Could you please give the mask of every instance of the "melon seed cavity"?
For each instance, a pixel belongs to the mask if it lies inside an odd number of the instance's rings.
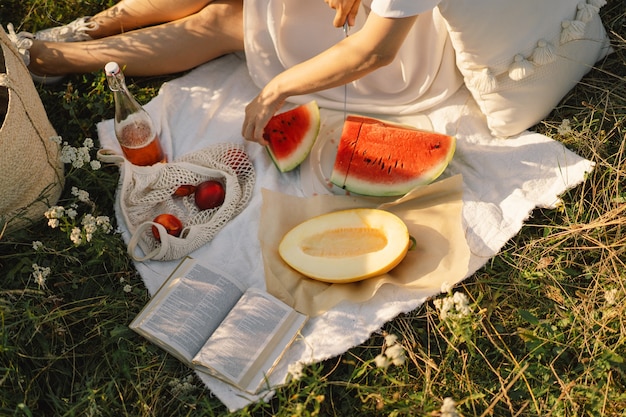
[[[316,257],[335,258],[352,257],[366,254],[378,251],[384,248],[387,244],[387,238],[380,230],[372,228],[362,227],[360,228],[341,228],[329,230],[308,237],[301,242],[300,248],[305,254]]]

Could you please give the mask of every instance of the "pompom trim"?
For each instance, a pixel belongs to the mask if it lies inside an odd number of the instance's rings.
[[[471,80],[471,84],[478,90],[485,93],[490,92],[496,89],[497,85],[497,81],[495,75],[489,68],[483,68],[480,72],[474,73],[473,77]]]
[[[539,39],[535,47],[528,57],[521,53],[515,55],[511,61],[506,72],[511,80],[520,81],[532,75],[536,67],[549,64],[555,61],[558,56],[557,50],[560,45],[585,38],[586,24],[592,21],[599,12],[601,7],[606,5],[606,0],[581,0],[576,6],[576,17],[572,20],[562,20],[561,25],[561,30],[558,36],[553,40]],[[498,81],[496,71],[499,75],[502,71],[497,71],[493,68],[485,67],[473,73],[469,81],[474,88],[483,93],[493,92],[498,86]]]
[[[514,57],[514,61],[509,69],[509,77],[513,80],[518,81],[523,79],[531,75],[534,71],[534,67],[533,63],[527,60],[523,55],[519,54]]]
[[[599,11],[599,7],[592,4],[587,3],[582,1],[578,4],[577,9],[576,20],[586,23],[590,22]]]
[[[584,38],[587,25],[599,12],[600,8],[607,4],[606,0],[585,0],[578,2],[575,18],[571,20],[565,20],[561,22],[561,29],[557,38],[552,41],[544,39],[539,39],[535,47],[528,57],[520,53],[514,56],[508,68],[508,77],[514,81],[521,81],[534,73],[536,67],[553,63],[557,58],[557,46]],[[485,67],[474,72],[470,80],[471,85],[482,93],[488,93],[497,89],[498,81],[493,69]]]
[[[537,43],[537,45],[532,54],[530,59],[537,65],[545,65],[554,62],[556,59],[556,49],[554,45],[544,39],[540,39]]]
[[[560,39],[560,43],[563,44],[573,41],[582,39],[585,35],[586,23],[578,20],[566,20],[561,23],[562,29]]]

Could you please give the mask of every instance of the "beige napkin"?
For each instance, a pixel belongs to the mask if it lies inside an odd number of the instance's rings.
[[[394,201],[366,197],[323,195],[306,198],[297,197],[263,189],[263,202],[260,222],[259,235],[264,263],[266,284],[268,291],[299,311],[312,316],[322,314],[340,302],[346,300],[356,303],[364,302],[371,298],[382,285],[391,284],[408,288],[424,290],[432,289],[434,294],[438,293],[445,282],[456,283],[467,275],[470,253],[461,222],[462,198],[462,177],[458,175],[417,189]],[[390,272],[358,282],[343,284],[329,284],[305,277],[287,265],[280,256],[277,249],[282,238],[291,228],[312,217],[333,211],[358,207],[376,207],[387,210],[397,215],[406,223],[410,234],[416,241],[416,247],[408,252],[404,260]]]

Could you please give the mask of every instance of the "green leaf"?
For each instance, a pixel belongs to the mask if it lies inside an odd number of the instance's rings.
[[[530,324],[537,325],[539,324],[539,319],[527,310],[519,309],[518,311],[521,317]]]

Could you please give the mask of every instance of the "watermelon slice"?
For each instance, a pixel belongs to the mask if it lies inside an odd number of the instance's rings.
[[[396,196],[405,194],[416,186],[430,183],[443,173],[455,152],[456,142],[454,137],[429,131],[425,131],[372,118],[350,115],[345,121],[331,177],[332,183],[353,193],[371,196]]]
[[[291,171],[301,164],[309,154],[319,132],[320,124],[320,115],[318,106],[315,100],[288,111],[275,115],[268,123],[264,130],[264,138],[270,143],[266,148],[276,167],[282,172]]]

